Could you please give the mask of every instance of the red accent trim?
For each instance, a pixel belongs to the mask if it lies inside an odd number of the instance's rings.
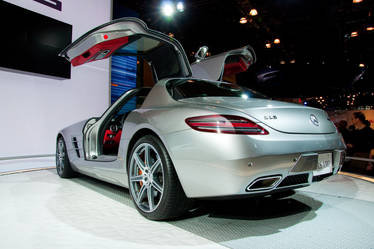
[[[104,136],[103,145],[104,143],[104,148],[108,149],[118,147],[119,145],[122,132],[122,130],[121,130],[116,133],[110,130],[106,130]],[[112,138],[109,137],[109,135],[114,135],[114,137]],[[112,141],[114,142],[111,142]]]
[[[86,63],[88,61],[95,61],[96,59],[91,57],[95,57],[97,53],[104,50],[110,50],[110,52],[104,57],[100,59],[103,59],[108,58],[114,52],[125,44],[128,43],[128,37],[123,37],[115,39],[101,42],[92,47],[80,55],[76,57],[71,60],[71,65],[76,66]]]
[[[225,64],[224,69],[224,75],[230,75],[246,71],[248,69],[249,65],[248,63],[248,67],[246,62],[242,59],[244,58],[239,58],[241,59],[237,62],[234,62],[229,64]]]
[[[118,131],[114,139],[115,143],[118,145],[119,145],[122,132],[122,130]]]

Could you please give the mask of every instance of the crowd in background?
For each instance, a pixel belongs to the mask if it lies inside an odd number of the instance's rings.
[[[347,146],[347,156],[374,159],[374,130],[370,127],[370,123],[362,112],[354,112],[352,116],[352,126],[347,127],[348,123],[346,120],[342,120],[336,124],[339,131],[342,135],[345,142]],[[374,163],[372,162],[356,160],[352,160],[345,163],[343,167],[343,170],[351,171],[357,173],[362,173],[372,175],[374,175]]]

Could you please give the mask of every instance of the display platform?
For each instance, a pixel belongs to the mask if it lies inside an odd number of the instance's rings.
[[[60,179],[54,169],[48,169],[0,176],[1,211],[0,216],[0,248],[37,248],[41,249],[76,248],[198,248],[316,248],[374,248],[374,183],[342,175],[337,175],[309,187],[297,190],[292,196],[277,200],[269,198],[233,201],[203,201],[201,207],[181,219],[167,222],[156,222],[145,219],[134,208],[127,190],[123,188],[101,182],[85,176],[71,179]]]

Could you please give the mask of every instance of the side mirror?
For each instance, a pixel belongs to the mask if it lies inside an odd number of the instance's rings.
[[[196,61],[197,62],[201,61],[201,60],[205,59],[205,58],[207,54],[208,48],[207,46],[204,46],[200,47],[198,51],[197,51],[195,55]]]

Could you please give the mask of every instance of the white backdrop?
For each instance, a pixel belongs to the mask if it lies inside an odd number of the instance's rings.
[[[105,60],[77,67],[72,67],[71,79],[64,80],[41,76],[36,76],[28,73],[12,72],[0,68],[0,157],[13,157],[17,156],[53,154],[55,150],[55,140],[58,131],[66,126],[92,116],[99,116],[108,107],[110,99],[109,94],[109,61]],[[93,28],[110,20],[111,12],[111,0],[62,0],[62,11],[58,11],[32,0],[6,0],[11,3],[69,24],[73,25],[73,41],[81,35]]]

